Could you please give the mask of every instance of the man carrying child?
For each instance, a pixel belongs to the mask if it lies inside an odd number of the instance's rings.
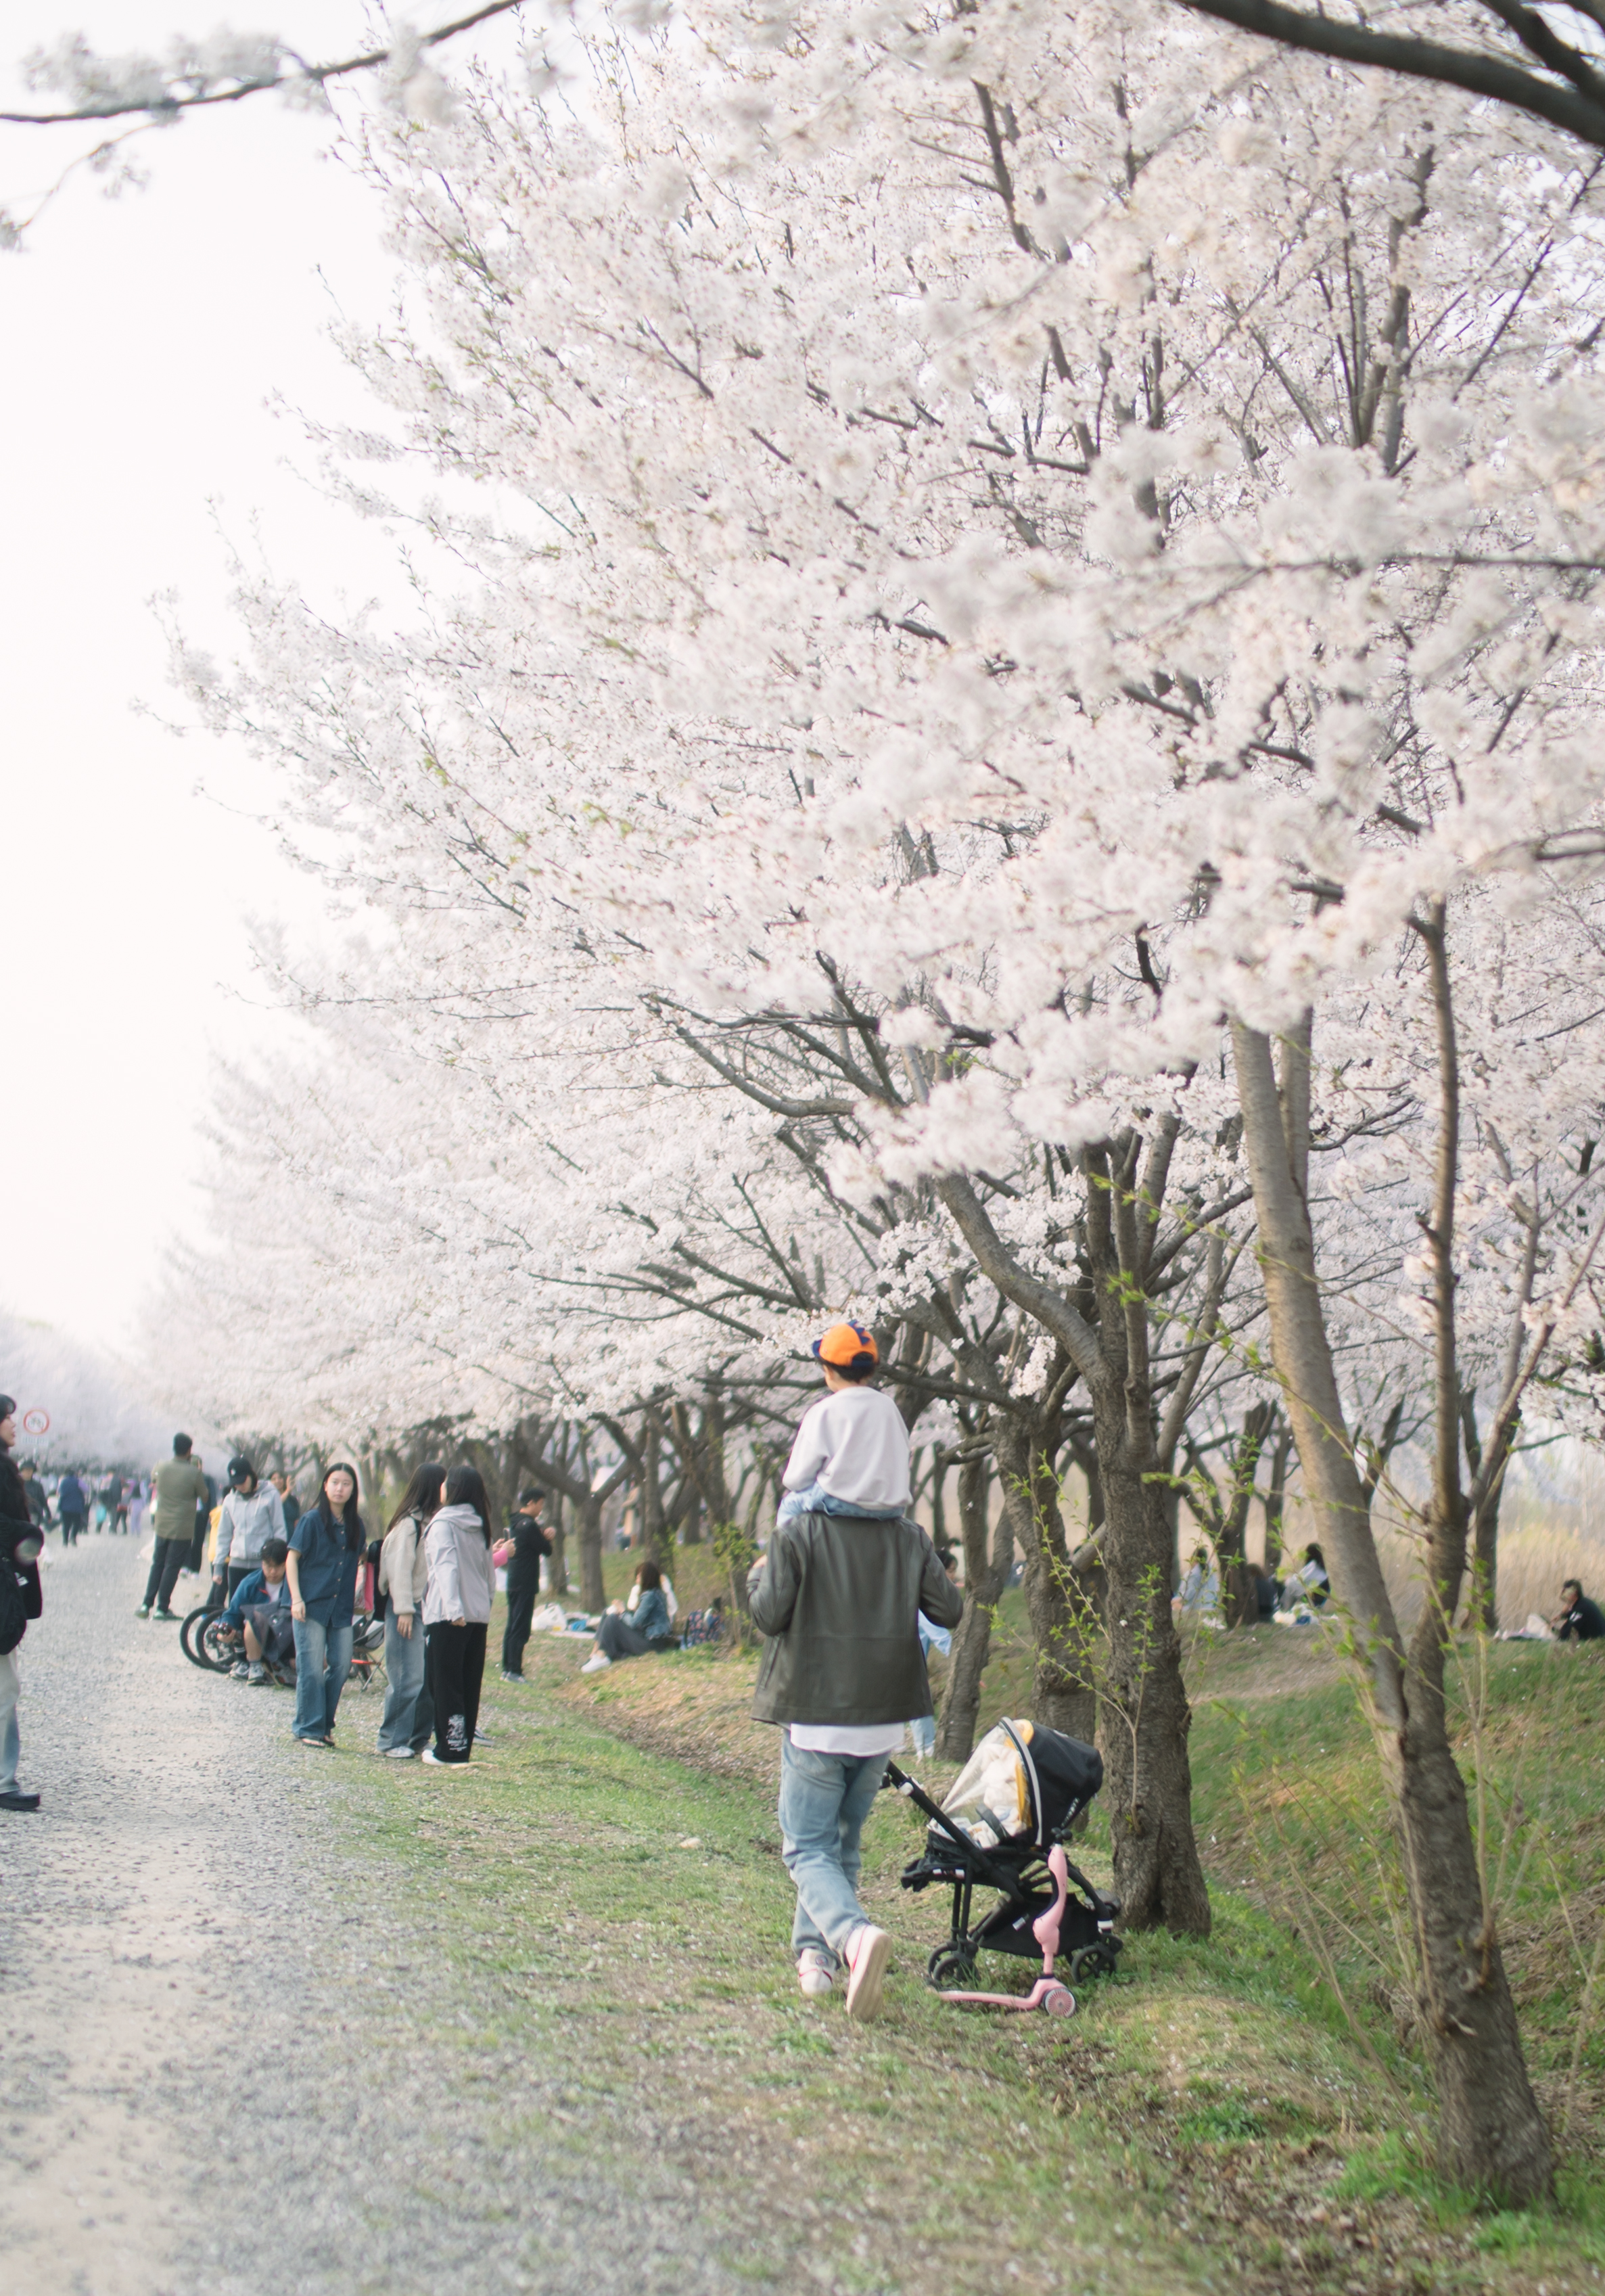
[[[848,2014],[866,2019],[878,2009],[891,1939],[867,1918],[856,1894],[863,1826],[906,1722],[929,1713],[931,1704],[917,1623],[921,1614],[940,1628],[957,1626],[963,1603],[924,1531],[904,1516],[910,1499],[908,1432],[892,1399],[872,1385],[879,1349],[867,1328],[841,1323],[813,1345],[829,1391],[804,1414],[783,1478],[786,1491],[770,1546],[750,1575],[752,1622],[767,1639],[754,1702],[755,1718],[783,1726],[779,1814],[785,1863],[798,1893],[791,1939],[804,1995],[827,1996],[845,1969]]]

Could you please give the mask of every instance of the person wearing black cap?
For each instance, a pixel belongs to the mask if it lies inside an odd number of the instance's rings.
[[[0,1394],[0,1573],[4,1575],[0,1588],[0,1809],[25,1812],[39,1809],[41,1795],[18,1790],[20,1744],[17,1714],[20,1677],[18,1650],[29,1621],[42,1616],[42,1591],[37,1560],[44,1540],[30,1513],[24,1485],[11,1454],[16,1441],[15,1401]]]
[[[260,1483],[251,1461],[238,1456],[228,1462],[228,1490],[220,1508],[213,1570],[214,1586],[224,1590],[230,1603],[245,1578],[259,1567],[263,1545],[267,1538],[288,1540],[282,1500],[273,1483]]]

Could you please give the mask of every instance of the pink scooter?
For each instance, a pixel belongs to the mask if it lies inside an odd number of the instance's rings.
[[[945,2002],[968,2007],[997,2008],[1011,2011],[1044,2010],[1051,2017],[1073,2015],[1077,2005],[1074,1994],[1053,1975],[1068,1889],[1068,1863],[1064,1849],[1056,1843],[1048,1853],[1047,1866],[1056,1886],[1056,1900],[1032,1923],[1032,1932],[1044,1955],[1043,1972],[1026,1996],[962,1990],[943,1990],[938,1996]]]

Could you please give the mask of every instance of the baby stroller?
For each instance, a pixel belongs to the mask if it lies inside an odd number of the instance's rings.
[[[917,1892],[934,1883],[953,1886],[951,1939],[929,1956],[927,1980],[938,1989],[970,1987],[982,1949],[1038,1961],[1042,1974],[1026,1997],[974,1997],[998,2005],[1042,2006],[1064,2014],[1075,2003],[1052,1973],[1055,1956],[1066,1956],[1073,1981],[1115,1971],[1123,1941],[1112,1932],[1120,1905],[1102,1894],[1066,1856],[1063,1839],[1101,1787],[1104,1765],[1096,1750],[1025,1720],[1004,1720],[986,1734],[940,1808],[895,1764],[888,1767],[888,1783],[915,1803],[929,1819],[925,1852],[902,1873],[902,1887]],[[972,1923],[972,1899],[978,1885],[1001,1893],[1002,1902]]]

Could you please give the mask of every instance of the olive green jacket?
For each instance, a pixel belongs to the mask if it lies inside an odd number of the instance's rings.
[[[154,1478],[155,1502],[154,1533],[158,1539],[192,1540],[196,1528],[197,1510],[207,1504],[209,1496],[205,1477],[201,1466],[192,1459],[174,1456],[156,1469]]]
[[[752,1710],[759,1721],[821,1725],[877,1725],[913,1719],[930,1713],[931,1701],[916,1621],[921,1611],[936,1626],[955,1628],[962,1612],[963,1595],[946,1575],[926,1533],[912,1521],[806,1513],[778,1523],[766,1554],[750,1577],[752,1621],[766,1638]]]

